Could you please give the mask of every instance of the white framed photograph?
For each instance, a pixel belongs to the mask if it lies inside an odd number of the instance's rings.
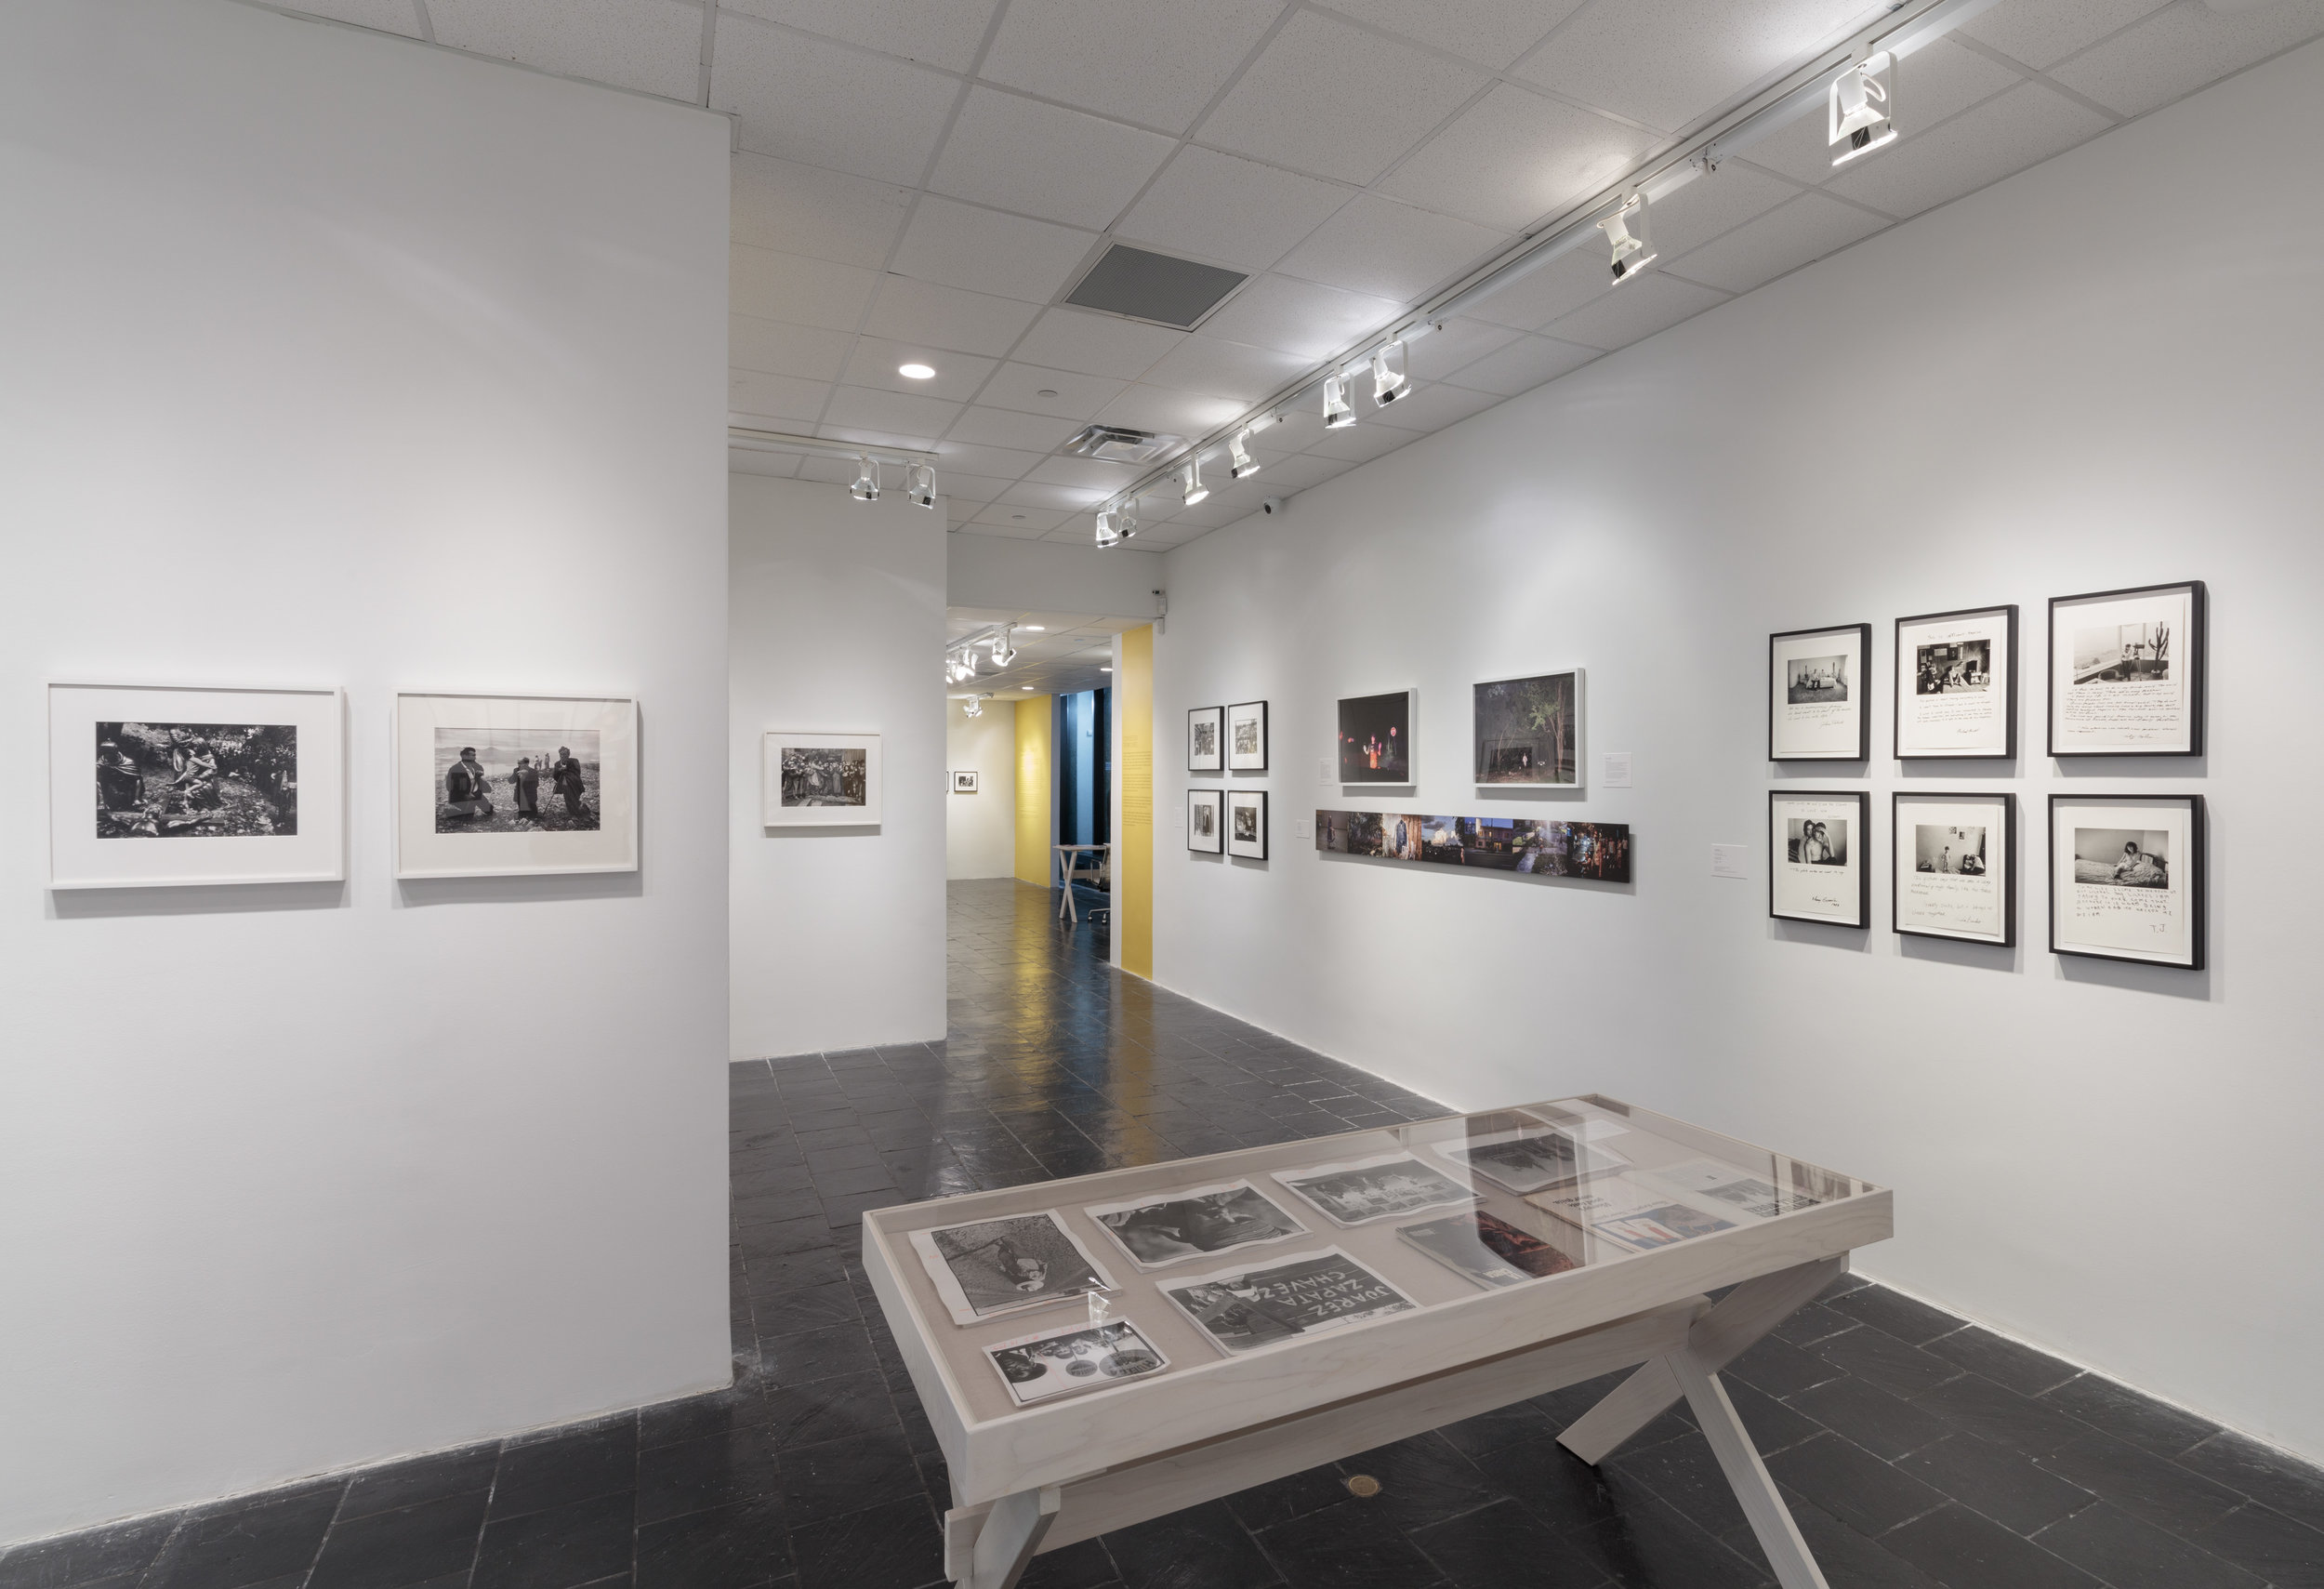
[[[1868,840],[1869,794],[1859,791],[1776,790],[1769,796],[1770,916],[1853,927],[1868,926],[1868,877],[1864,852]]]
[[[1261,700],[1231,705],[1226,709],[1227,768],[1235,772],[1265,772],[1268,768],[1268,702]]]
[[[1188,850],[1204,854],[1222,854],[1224,847],[1224,817],[1222,793],[1217,789],[1188,789],[1187,795],[1186,828]]]
[[[2201,970],[2205,952],[2205,806],[2201,795],[2053,795],[2050,800],[2050,948],[2055,953]]]
[[[951,775],[951,792],[957,794],[975,794],[979,792],[979,773],[975,770],[956,770]]]
[[[1895,624],[1894,754],[1899,759],[2006,759],[2016,754],[2017,606],[2007,604],[1897,619]]]
[[[1415,749],[1418,689],[1406,689],[1372,695],[1339,699],[1336,710],[1338,778],[1340,783],[1414,786],[1417,776]]]
[[[2109,755],[2192,756],[2202,753],[2205,707],[2206,589],[2200,580],[2050,600],[2050,701],[2048,751],[2053,757]]]
[[[346,874],[345,701],[340,690],[115,685],[58,682],[47,686],[49,727],[49,888],[59,890],[344,881]]]
[[[1224,710],[1221,706],[1190,709],[1188,713],[1187,771],[1200,773],[1215,773],[1225,769],[1223,729]]]
[[[1578,668],[1560,671],[1479,682],[1473,687],[1472,744],[1473,777],[1478,788],[1531,788],[1578,789],[1583,787],[1582,703],[1583,673]]]
[[[1264,860],[1268,855],[1268,796],[1265,790],[1236,788],[1226,791],[1225,837],[1227,854],[1239,857]]]
[[[2017,847],[2014,795],[2008,793],[1928,793],[1895,791],[1892,798],[1892,836],[1895,867],[1892,927],[1899,934],[1944,937],[2006,947],[2015,944]]]
[[[1161,1372],[1169,1367],[1169,1358],[1129,1320],[1118,1319],[1098,1324],[1066,1325],[988,1345],[983,1351],[1007,1384],[1013,1404],[1023,1407]]]
[[[396,696],[394,761],[396,876],[412,879],[630,871],[638,868],[638,708],[633,698],[405,693]]]
[[[1864,694],[1871,642],[1868,623],[1773,634],[1770,638],[1769,759],[1775,761],[1811,760],[1868,760],[1869,755],[1869,717]]]
[[[1044,1212],[910,1233],[911,1244],[954,1323],[966,1326],[989,1318],[1115,1290],[1113,1279],[1054,1212]]]
[[[875,826],[881,821],[881,775],[880,735],[867,734],[769,731],[762,736],[762,828]],[[973,773],[971,789],[961,790],[955,774],[955,792],[973,792]]]

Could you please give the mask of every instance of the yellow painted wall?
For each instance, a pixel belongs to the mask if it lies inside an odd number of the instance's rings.
[[[1151,980],[1153,975],[1154,735],[1152,695],[1153,629],[1148,625],[1122,634],[1120,669],[1116,678],[1116,705],[1121,727],[1121,801],[1116,832],[1115,921],[1122,969]]]
[[[1022,881],[1047,887],[1051,881],[1052,716],[1054,696],[1043,695],[1017,701],[1015,723],[1016,790],[1014,874]]]

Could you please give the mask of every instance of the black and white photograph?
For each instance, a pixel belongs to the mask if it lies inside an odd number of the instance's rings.
[[[860,747],[794,745],[784,748],[781,762],[780,804],[785,808],[835,807],[860,810],[867,803],[867,755]]]
[[[911,1242],[956,1324],[967,1325],[998,1315],[1086,1296],[1093,1291],[1113,1291],[1114,1282],[1053,1212],[912,1232]]]
[[[1478,786],[1574,788],[1581,785],[1581,669],[1477,682],[1473,688],[1473,777]]]
[[[1618,1170],[1627,1165],[1626,1158],[1602,1145],[1583,1144],[1566,1132],[1546,1128],[1534,1128],[1487,1133],[1433,1144],[1433,1149],[1457,1166],[1520,1196],[1573,1182],[1587,1175]]]
[[[1477,1194],[1407,1153],[1395,1153],[1359,1160],[1274,1173],[1272,1177],[1340,1225],[1353,1226],[1433,1208],[1472,1206]]]
[[[1410,1310],[1416,1304],[1394,1286],[1338,1249],[1290,1254],[1235,1268],[1160,1282],[1164,1292],[1221,1352],[1233,1356],[1274,1345],[1309,1334]]]
[[[951,789],[954,794],[975,794],[979,792],[979,773],[974,770],[957,770],[951,774]]]
[[[2051,947],[2053,952],[2199,969],[2204,956],[2203,799],[2197,795],[2051,796]]]
[[[55,682],[48,686],[49,887],[62,889],[337,881],[346,876],[344,699],[337,690],[222,689]]]
[[[1189,709],[1187,716],[1187,771],[1201,773],[1216,773],[1225,769],[1224,725],[1224,708],[1219,706]]]
[[[1379,695],[1340,699],[1337,704],[1337,746],[1339,780],[1344,784],[1412,785],[1415,780],[1413,752],[1413,691],[1406,690]]]
[[[1083,1211],[1122,1246],[1142,1269],[1169,1266],[1193,1257],[1212,1256],[1246,1246],[1269,1243],[1307,1233],[1304,1228],[1244,1179],[1234,1182],[1197,1187],[1147,1201],[1092,1206]]]
[[[2200,755],[2203,745],[2206,587],[2197,581],[2055,599],[2050,602],[2050,753],[2054,756],[2120,755]]]
[[[438,797],[434,830],[439,834],[542,831],[596,831],[601,822],[602,763],[597,730],[544,730],[479,724],[437,725],[434,748]]]
[[[1236,788],[1226,791],[1226,847],[1229,854],[1248,859],[1265,860],[1268,854],[1268,796],[1265,790]]]
[[[1862,685],[1871,651],[1870,625],[1857,624],[1770,635],[1769,760],[1864,760],[1869,756],[1868,721]]]
[[[986,1346],[984,1352],[1006,1383],[1015,1406],[1027,1406],[1067,1395],[1151,1376],[1169,1368],[1168,1358],[1130,1322],[1125,1319],[1092,1325],[1065,1326]]]
[[[1895,623],[1896,698],[1895,704],[1894,749],[1898,759],[2002,759],[2015,755],[2017,607],[2003,605],[1902,618]]]
[[[1868,831],[1869,795],[1861,791],[1785,790],[1772,791],[1769,798],[1770,842],[1770,916],[1854,927],[1868,926],[1869,877],[1862,853]]]
[[[769,828],[870,827],[881,823],[881,737],[878,734],[770,731],[762,738],[762,826]],[[966,788],[954,774],[954,792],[974,793],[973,774]]]
[[[1225,846],[1223,792],[1217,789],[1189,789],[1187,793],[1186,828],[1188,850],[1203,854],[1222,854]]]
[[[1793,817],[1787,820],[1787,858],[1797,865],[1843,867],[1849,865],[1849,817],[1841,816],[1823,817]]]
[[[1575,1188],[1536,1195],[1525,1199],[1533,1206],[1632,1251],[1646,1251],[1736,1226],[1735,1223],[1675,1198],[1662,1188],[1623,1177],[1598,1180]]]
[[[1494,1290],[1555,1275],[1579,1266],[1575,1255],[1486,1212],[1474,1211],[1399,1228],[1397,1237],[1478,1284]]]
[[[1234,772],[1265,772],[1268,768],[1268,702],[1261,700],[1231,705],[1226,708],[1227,768]]]
[[[1790,1185],[1778,1185],[1767,1176],[1710,1159],[1699,1159],[1652,1171],[1645,1178],[1682,1193],[1710,1199],[1756,1219],[1764,1219],[1818,1205],[1825,1199]]]

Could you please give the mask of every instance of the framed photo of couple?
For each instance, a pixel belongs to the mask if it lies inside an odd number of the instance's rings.
[[[1772,790],[1769,799],[1770,917],[1851,927],[1868,926],[1868,881],[1869,795],[1864,791]]]

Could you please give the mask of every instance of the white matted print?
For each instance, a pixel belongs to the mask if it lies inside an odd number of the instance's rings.
[[[627,697],[401,694],[396,698],[394,775],[397,877],[410,879],[627,871],[638,868],[638,707]]]
[[[1219,772],[1224,767],[1223,725],[1224,708],[1220,707],[1191,708],[1188,713],[1187,770],[1191,772]]]
[[[62,889],[341,881],[346,876],[344,703],[338,690],[260,690],[57,683],[49,684],[50,888]]]
[[[2199,581],[2051,600],[2049,752],[2053,755],[2197,755],[2202,750],[2205,655],[2205,587]]]
[[[1770,916],[1856,927],[1868,926],[1868,880],[1864,852],[1868,839],[1868,796],[1859,791],[1772,791],[1769,805]]]
[[[1228,790],[1225,799],[1225,841],[1227,853],[1235,856],[1264,860],[1268,854],[1268,795],[1262,790],[1236,788]]]
[[[1898,759],[1934,758],[1999,759],[2015,755],[2016,649],[2017,609],[2014,604],[1898,619],[1895,626],[1894,752]]]
[[[1268,769],[1268,702],[1262,700],[1231,705],[1226,709],[1227,770],[1238,772],[1262,772]]]
[[[881,821],[881,773],[880,735],[769,731],[762,738],[762,827],[874,826]]]
[[[1582,669],[1576,669],[1482,682],[1472,687],[1472,752],[1474,781],[1480,787],[1528,787],[1579,789],[1582,786]]]
[[[1775,634],[1770,637],[1769,760],[1864,760],[1869,755],[1868,724],[1865,685],[1871,647],[1868,623]]]
[[[974,794],[979,792],[979,773],[975,770],[957,770],[951,773],[951,791],[956,794]]]
[[[1936,936],[2006,946],[2015,943],[2016,846],[2014,794],[1943,794],[1898,792],[1893,796],[1894,897],[1892,928],[1900,934]]]
[[[1221,854],[1224,846],[1224,816],[1221,791],[1215,789],[1188,789],[1187,794],[1186,830],[1189,851],[1206,854]]]
[[[2203,800],[2199,796],[2053,796],[2050,802],[2051,832],[2050,946],[2053,952],[2201,969],[2204,953]]]

